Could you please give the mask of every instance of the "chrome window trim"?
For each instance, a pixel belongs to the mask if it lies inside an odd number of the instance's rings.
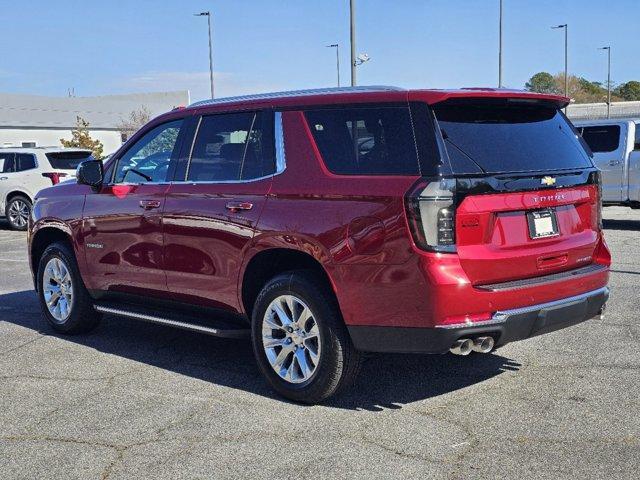
[[[599,295],[603,293],[608,294],[609,290],[608,287],[601,287],[601,288],[578,295],[540,304],[495,312],[491,319],[483,321],[462,323],[446,325],[435,325],[436,328],[450,329],[492,325],[505,323],[509,317],[521,314],[570,304],[585,300],[585,299]]]
[[[275,175],[282,173],[286,167],[286,160],[284,136],[284,132],[282,120],[282,112],[276,110],[274,118],[275,153],[276,157],[276,170]]]

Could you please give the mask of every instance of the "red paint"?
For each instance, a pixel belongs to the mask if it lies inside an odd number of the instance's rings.
[[[346,324],[353,325],[428,327],[462,318],[485,319],[492,312],[569,297],[605,286],[609,271],[547,285],[506,292],[482,291],[476,285],[546,274],[583,265],[584,258],[609,266],[611,258],[597,223],[597,191],[591,186],[552,190],[561,197],[546,198],[549,190],[468,196],[456,210],[457,254],[430,253],[416,248],[407,225],[403,196],[419,178],[415,176],[341,176],[326,170],[302,113],[297,108],[322,104],[423,101],[433,103],[454,97],[508,97],[545,99],[561,107],[568,101],[563,97],[490,89],[482,90],[430,90],[342,93],[248,101],[175,110],[152,121],[121,148],[126,149],[148,130],[167,120],[208,113],[269,108],[282,108],[287,167],[283,173],[264,180],[238,184],[117,185],[94,192],[84,186],[65,184],[39,193],[30,239],[47,226],[65,231],[71,236],[85,283],[93,290],[114,290],[171,298],[188,303],[219,306],[237,312],[245,312],[240,295],[247,265],[255,255],[267,249],[282,248],[308,253],[322,265],[335,291]],[[524,210],[548,206],[556,207],[561,236],[533,241],[527,235]],[[140,201],[160,202],[158,208],[140,209]],[[87,244],[104,246],[88,249]],[[229,203],[243,208],[228,208]]]

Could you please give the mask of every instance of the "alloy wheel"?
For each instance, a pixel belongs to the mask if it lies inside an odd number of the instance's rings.
[[[73,285],[69,269],[63,260],[54,256],[46,264],[42,280],[42,290],[47,307],[50,314],[56,322],[62,323],[68,319],[71,312],[73,297]]]
[[[300,299],[293,295],[281,295],[274,299],[269,305],[264,315],[262,325],[262,342],[266,356],[273,370],[285,381],[296,384],[308,381],[316,371],[320,360],[321,350],[321,343],[318,325],[311,309]]]
[[[12,202],[9,207],[8,212],[9,222],[10,220],[11,224],[19,228],[24,228],[27,224],[30,213],[30,209],[26,202],[18,199]]]

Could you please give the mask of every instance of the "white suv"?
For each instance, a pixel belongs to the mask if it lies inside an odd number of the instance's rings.
[[[76,169],[79,163],[91,157],[91,150],[54,147],[38,147],[34,148],[12,147],[0,148],[0,217],[4,215],[12,229],[19,230],[26,230],[32,206],[33,199],[38,191],[67,179],[74,178]]]

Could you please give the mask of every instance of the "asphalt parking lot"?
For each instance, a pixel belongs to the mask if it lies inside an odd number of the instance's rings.
[[[249,342],[223,340],[128,320],[107,317],[93,334],[74,337],[59,337],[43,324],[28,269],[24,233],[12,232],[0,221],[0,478],[112,479],[127,478],[458,478],[635,478],[640,460],[640,212],[622,208],[605,209],[607,239],[614,257],[611,281],[612,293],[605,320],[595,319],[572,328],[505,347],[492,354],[466,357],[381,355],[369,357],[353,391],[322,406],[302,406],[283,401],[267,388],[254,363]]]

